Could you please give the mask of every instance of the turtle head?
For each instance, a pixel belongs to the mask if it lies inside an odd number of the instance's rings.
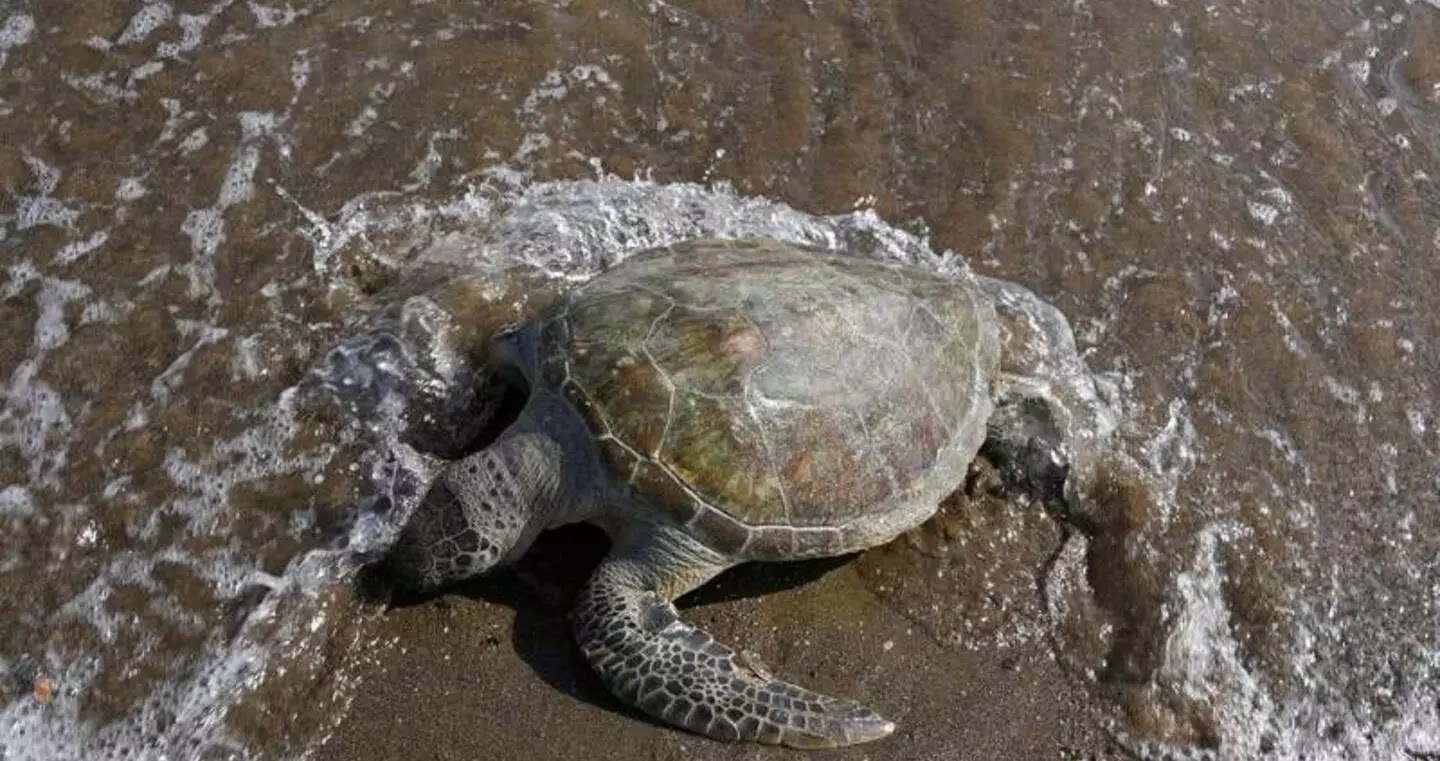
[[[542,437],[513,433],[513,427],[492,446],[449,464],[433,484],[421,504],[412,512],[384,560],[384,570],[406,591],[422,593],[490,571],[522,555],[540,532],[549,525],[556,498],[555,460],[545,452]]]
[[[583,420],[561,395],[535,386],[539,367],[540,329],[534,322],[503,329],[491,340],[492,360],[498,379],[524,396],[524,406],[490,446],[448,464],[406,522],[384,560],[385,573],[409,591],[424,592],[483,573],[514,560],[525,552],[544,528],[583,519],[592,506],[594,465],[586,455],[593,439]]]
[[[538,373],[540,344],[542,326],[535,322],[524,322],[503,327],[491,336],[489,350],[493,365],[512,382],[519,382],[527,386],[532,386]]]

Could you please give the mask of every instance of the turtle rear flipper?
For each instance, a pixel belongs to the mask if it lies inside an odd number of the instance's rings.
[[[601,565],[579,597],[573,615],[575,635],[584,654],[613,694],[660,720],[720,740],[758,742],[804,748],[838,747],[889,736],[896,726],[857,702],[823,695],[771,677],[765,669],[681,619],[670,600],[704,582],[729,565],[693,540],[682,536],[653,536],[639,543],[619,546]]]

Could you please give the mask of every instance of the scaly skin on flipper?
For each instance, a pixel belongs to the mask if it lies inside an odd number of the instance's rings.
[[[598,569],[579,598],[572,615],[577,642],[591,664],[613,694],[658,719],[719,740],[757,742],[803,748],[839,747],[889,736],[895,725],[856,702],[823,695],[774,678],[704,631],[682,621],[669,599],[699,585],[725,567],[722,561],[712,565],[703,556],[710,553],[679,536],[658,535],[629,548],[618,548]]]

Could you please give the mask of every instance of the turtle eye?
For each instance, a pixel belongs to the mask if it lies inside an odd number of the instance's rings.
[[[513,346],[516,342],[518,335],[524,323],[509,323],[498,328],[491,334],[490,341],[496,348],[501,348],[509,346]]]
[[[513,366],[528,378],[538,363],[537,328],[531,323],[518,323],[504,326],[492,334],[490,340],[491,357],[496,368],[508,365]]]
[[[502,350],[513,349],[519,341],[519,337],[524,324],[522,323],[512,323],[501,327],[492,333],[490,340],[494,347]]]

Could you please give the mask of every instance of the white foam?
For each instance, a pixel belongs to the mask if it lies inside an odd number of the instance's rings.
[[[255,18],[257,26],[262,29],[287,26],[293,23],[301,15],[288,3],[281,7],[262,5],[252,0],[246,4]]]
[[[308,84],[311,71],[311,62],[304,50],[296,55],[292,61],[290,70],[292,88],[296,91],[291,101],[292,105],[298,98],[300,93]]]
[[[11,485],[0,490],[0,516],[15,517],[25,517],[34,514],[34,505],[32,496],[26,487],[19,485]]]
[[[378,112],[373,104],[367,104],[351,121],[344,130],[344,134],[350,137],[360,137],[380,118]]]
[[[53,486],[57,483],[61,472],[68,459],[66,449],[73,423],[59,393],[38,378],[38,363],[31,358],[21,361],[11,374],[9,387],[5,390],[5,406],[0,411],[0,451],[13,448],[28,464],[28,476],[30,484]]]
[[[143,178],[137,177],[127,177],[121,179],[117,187],[115,194],[116,200],[122,202],[133,202],[145,196],[148,192],[143,183]]]
[[[79,281],[48,278],[42,278],[42,287],[36,299],[39,312],[38,318],[34,326],[33,347],[39,352],[45,352],[64,344],[69,339],[69,327],[66,321],[64,311],[69,302],[81,300],[90,295],[90,288]]]
[[[10,299],[19,295],[27,284],[41,277],[33,262],[27,259],[8,265],[6,269],[7,280],[0,292],[0,298]]]
[[[16,201],[16,228],[22,231],[33,227],[50,226],[67,229],[71,228],[79,215],[78,211],[67,206],[61,201],[52,196],[61,178],[61,172],[38,157],[26,152],[23,159],[34,179],[34,190],[32,194],[21,195]]]
[[[181,142],[178,149],[183,153],[192,153],[206,146],[209,142],[208,130],[202,126],[191,131]]]
[[[1164,614],[1169,626],[1160,667],[1155,674],[1156,683],[1176,692],[1191,703],[1191,709],[1211,714],[1227,757],[1240,758],[1259,757],[1271,727],[1275,725],[1275,705],[1268,694],[1244,663],[1239,645],[1230,631],[1231,613],[1225,600],[1223,574],[1217,551],[1219,542],[1233,543],[1239,539],[1236,527],[1213,525],[1200,532],[1195,565],[1175,577],[1173,594]]]
[[[1427,419],[1425,412],[1415,407],[1407,407],[1405,411],[1406,416],[1412,436],[1417,443],[1424,443],[1426,434],[1428,428]]]
[[[1251,200],[1247,202],[1247,209],[1252,219],[1264,226],[1269,226],[1274,224],[1280,216],[1280,210],[1274,206],[1266,203]]]
[[[129,45],[144,41],[156,30],[171,20],[174,14],[173,7],[167,3],[161,2],[151,2],[144,6],[132,16],[126,27],[113,44],[120,46]]]
[[[208,325],[181,321],[177,323],[183,338],[193,338],[195,342],[174,358],[169,365],[150,382],[150,392],[152,399],[162,403],[168,401],[173,390],[180,384],[183,373],[193,358],[196,351],[204,347],[218,342],[228,337],[229,333],[226,329]]]
[[[30,41],[35,30],[34,19],[29,13],[17,12],[8,16],[0,27],[0,68],[4,67],[10,51],[26,44]]]
[[[1164,486],[1166,497],[1161,501],[1165,504],[1172,505],[1181,480],[1193,470],[1199,460],[1199,437],[1190,418],[1188,407],[1184,400],[1176,398],[1169,402],[1165,424],[1149,438],[1144,447],[1144,451],[1150,472],[1158,476]],[[1168,515],[1170,511],[1166,510],[1163,514]]]
[[[57,251],[53,258],[55,264],[66,265],[71,264],[87,256],[104,245],[108,240],[109,235],[107,231],[100,230],[83,240],[73,241],[67,244]]]
[[[260,138],[275,128],[276,120],[272,113],[245,112],[240,115],[242,131],[241,139],[212,205],[190,211],[180,229],[190,238],[193,257],[188,270],[191,281],[191,294],[196,296],[214,293],[214,272],[213,257],[225,239],[224,213],[232,206],[250,199],[254,195],[253,178],[260,159]]]

